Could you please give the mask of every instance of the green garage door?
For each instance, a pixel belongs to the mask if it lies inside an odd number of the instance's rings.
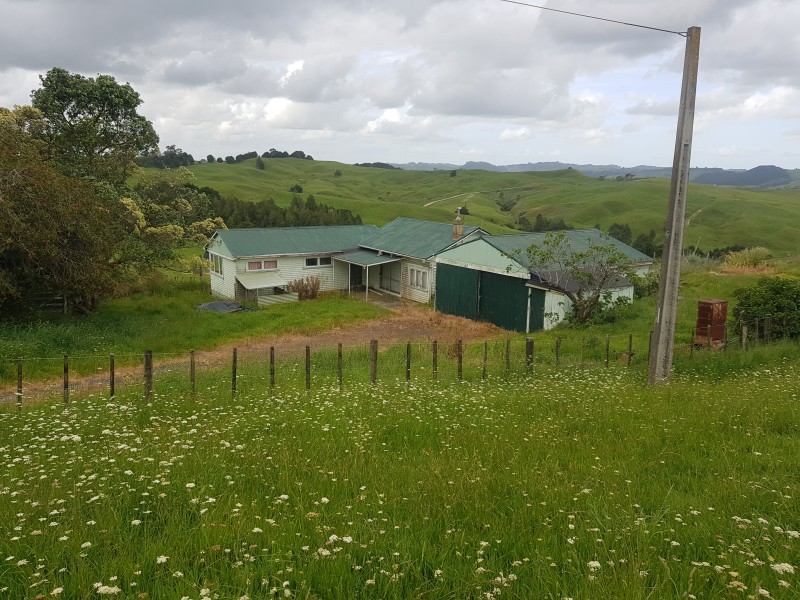
[[[473,270],[440,263],[437,267],[436,280],[436,308],[445,313],[477,320],[478,316],[478,293],[480,272]]]
[[[522,332],[526,332],[529,288],[522,279],[444,264],[438,264],[437,268],[436,291],[436,308],[443,312],[476,320],[488,321],[506,329]],[[545,291],[536,289],[530,289],[530,331],[542,330],[544,323],[544,309]]]
[[[486,272],[480,272],[480,287],[479,318],[510,330],[525,332],[527,323],[528,289],[522,279]]]

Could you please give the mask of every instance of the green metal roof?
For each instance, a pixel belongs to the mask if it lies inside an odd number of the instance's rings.
[[[410,218],[398,217],[362,239],[359,243],[361,247],[414,258],[427,259],[453,244],[453,223],[424,221]],[[464,237],[480,228],[464,226]]]
[[[329,253],[356,248],[363,237],[378,230],[375,225],[349,225],[347,226],[328,226],[261,228],[217,230],[207,248],[211,252],[230,258],[278,255]]]
[[[384,254],[383,255],[371,250],[358,249],[349,251],[336,256],[335,259],[341,261],[362,266],[371,266],[395,262],[402,259]]]
[[[594,246],[612,246],[622,253],[629,257],[632,263],[651,263],[653,259],[632,247],[596,229],[563,230],[570,248],[574,252],[583,252]],[[526,249],[533,245],[542,245],[548,233],[524,233],[522,234],[495,235],[485,236],[484,240],[532,271],[539,269],[546,269],[548,265],[531,265]]]

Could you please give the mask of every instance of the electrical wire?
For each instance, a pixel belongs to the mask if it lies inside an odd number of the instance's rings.
[[[681,32],[643,25],[594,16],[547,7],[528,3],[517,0],[498,0],[501,2],[549,11],[596,20],[614,23],[634,27],[652,30],[667,33],[678,35],[682,37],[687,37],[688,32]]]

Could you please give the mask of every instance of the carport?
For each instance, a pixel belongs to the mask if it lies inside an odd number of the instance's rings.
[[[363,285],[365,289],[365,299],[368,299],[370,273],[370,269],[382,265],[393,263],[399,263],[401,258],[368,250],[360,249],[355,249],[343,253],[339,255],[334,256],[332,260],[348,264],[348,295],[351,295],[353,288]]]

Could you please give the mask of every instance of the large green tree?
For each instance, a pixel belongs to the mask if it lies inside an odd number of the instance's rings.
[[[135,156],[156,151],[159,139],[151,122],[136,111],[142,102],[138,93],[128,84],[119,84],[113,76],[105,75],[89,78],[54,67],[40,78],[41,87],[31,93],[32,106],[42,112],[45,128],[39,133],[46,144],[48,155],[66,175],[81,177],[92,177],[121,188],[131,173]]]
[[[116,227],[124,208],[118,202],[109,202],[99,187],[86,181],[63,175],[45,156],[45,145],[36,135],[42,124],[41,115],[34,109],[23,107],[13,111],[0,107],[0,222],[4,224],[0,232],[0,305],[4,310],[12,305],[29,306],[37,299],[50,299],[59,295],[69,308],[90,310],[114,288],[117,278],[112,260],[119,234]]]

